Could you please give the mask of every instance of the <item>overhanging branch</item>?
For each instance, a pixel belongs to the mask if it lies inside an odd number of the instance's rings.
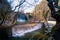
[[[26,0],[22,0],[18,3],[20,4],[14,7],[16,8],[12,11],[15,11],[17,7],[21,8],[20,7],[25,1]]]

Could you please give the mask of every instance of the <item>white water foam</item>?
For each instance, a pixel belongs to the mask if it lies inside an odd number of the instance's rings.
[[[12,27],[12,36],[15,37],[20,37],[25,35],[26,33],[34,31],[41,28],[42,25],[41,24],[37,24],[35,27],[26,29],[26,30],[23,29],[15,31],[14,27],[13,29]]]

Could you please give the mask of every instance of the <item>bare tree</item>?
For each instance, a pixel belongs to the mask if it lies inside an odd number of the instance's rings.
[[[26,0],[21,0],[21,1],[19,1],[19,4],[15,6],[15,9],[13,11],[11,5],[15,0],[13,0],[13,1],[9,0],[10,2],[8,2],[7,0],[0,0],[0,28],[2,29],[0,31],[1,40],[5,40],[5,39],[8,40],[9,33],[11,35],[11,29],[12,29],[12,27],[14,24],[12,23],[14,21],[11,19],[11,13],[14,12],[18,6],[18,12],[19,12],[19,10],[21,8],[21,6],[23,3],[26,3],[32,6],[34,5],[26,1]],[[8,22],[9,26],[5,23]],[[36,1],[34,1],[35,3]],[[3,25],[4,23],[5,25]],[[12,22],[11,21],[12,20]],[[9,21],[9,22],[8,21]],[[11,23],[10,22],[11,22]],[[12,25],[11,24],[12,24]],[[5,27],[6,26],[6,27]]]

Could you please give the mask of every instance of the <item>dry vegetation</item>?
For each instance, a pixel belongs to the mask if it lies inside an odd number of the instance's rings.
[[[43,20],[44,19],[43,16],[43,11],[45,11],[45,12],[49,10],[49,7],[47,5],[47,1],[43,1],[37,5],[36,6],[33,12],[33,15],[34,19],[40,21],[38,20]]]

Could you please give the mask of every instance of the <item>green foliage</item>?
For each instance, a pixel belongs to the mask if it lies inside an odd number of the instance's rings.
[[[30,13],[29,16],[29,18],[33,18],[32,13]]]

